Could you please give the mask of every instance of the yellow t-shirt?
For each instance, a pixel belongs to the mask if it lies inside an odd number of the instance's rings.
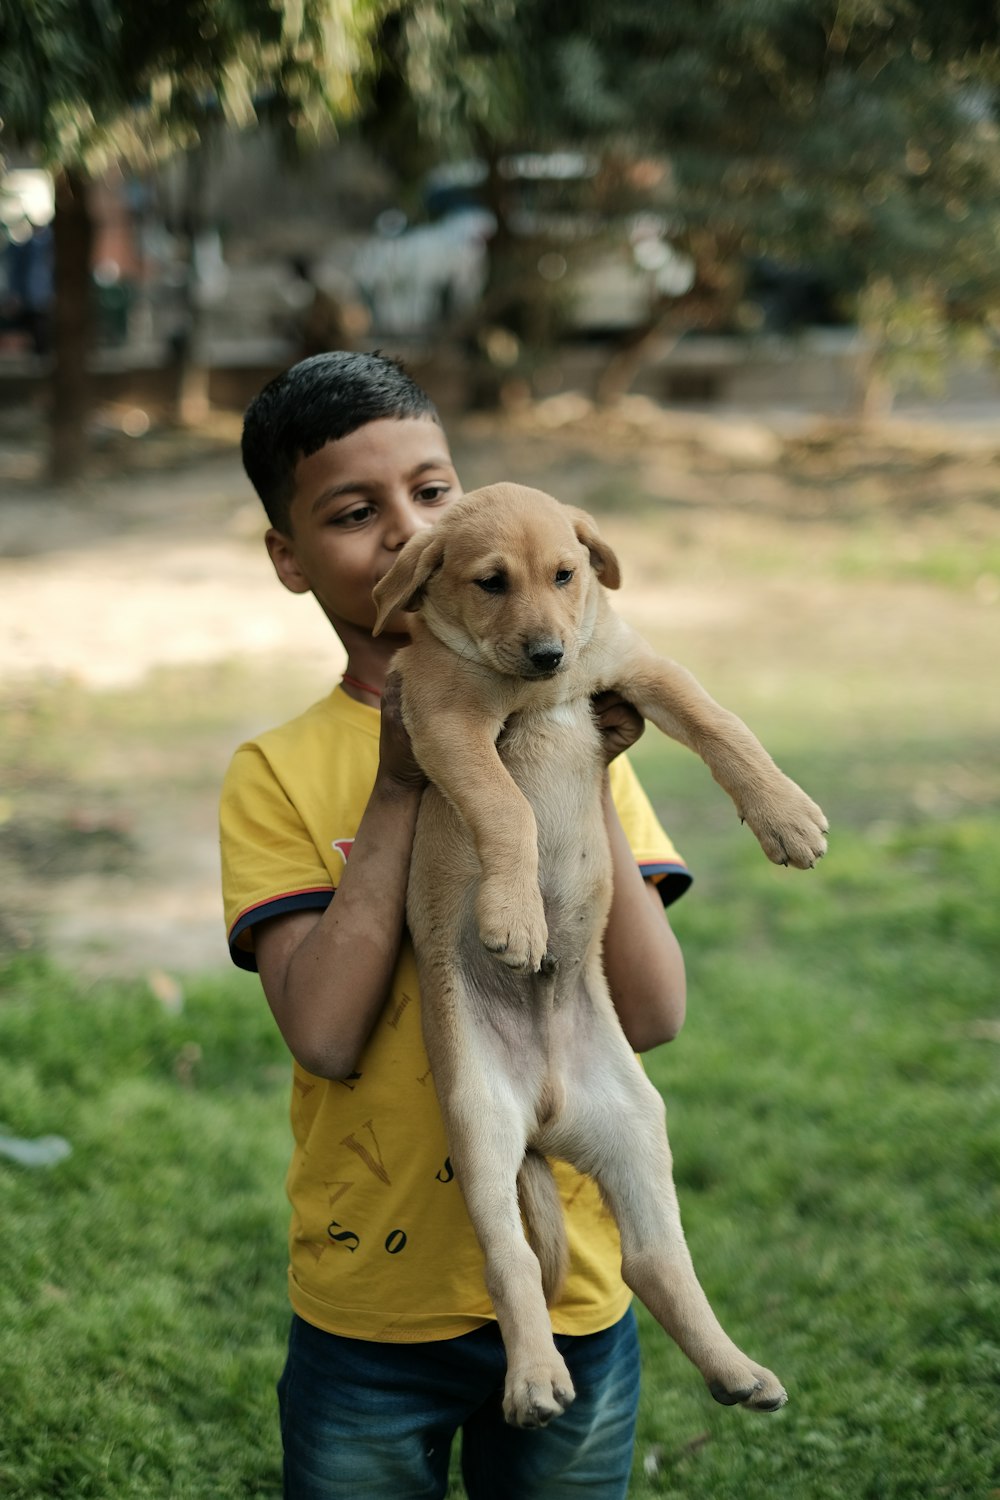
[[[339,1335],[388,1342],[433,1340],[464,1334],[494,1316],[483,1282],[481,1253],[448,1158],[448,1148],[421,1032],[416,968],[410,941],[404,937],[389,997],[353,1074],[344,1080],[324,1080],[293,1064],[291,1115],[294,1145],[286,1186],[291,1205],[289,1288],[293,1309],[309,1323]],[[225,779],[221,807],[223,892],[231,955],[239,966],[254,970],[253,933],[256,922],[288,911],[325,908],[333,897],[371,791],[378,765],[379,713],[336,689],[302,716],[239,747]],[[621,1280],[618,1232],[592,1181],[562,1163],[553,1163],[566,1211],[571,1273],[551,1319],[556,1332],[583,1334],[612,1325],[628,1306],[629,1294]],[[611,764],[612,791],[621,820],[643,874],[657,878],[666,903],[683,893],[691,878],[655,816],[625,756]]]

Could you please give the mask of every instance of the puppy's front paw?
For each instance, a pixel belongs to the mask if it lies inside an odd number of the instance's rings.
[[[476,914],[481,941],[486,948],[508,966],[527,973],[536,973],[541,969],[547,950],[547,928],[541,896],[537,889],[512,889],[499,880],[483,880],[477,897]]]
[[[748,801],[740,810],[742,819],[751,827],[767,857],[774,863],[804,869],[811,868],[826,853],[828,822],[823,812],[797,784],[782,775],[779,782]]]
[[[519,1371],[509,1370],[505,1384],[503,1407],[505,1419],[509,1424],[524,1428],[544,1427],[553,1418],[565,1411],[575,1398],[573,1383],[565,1363],[554,1347],[551,1360],[542,1365]]]

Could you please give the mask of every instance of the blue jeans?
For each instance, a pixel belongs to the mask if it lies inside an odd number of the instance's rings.
[[[639,1386],[639,1348],[634,1315],[631,1309],[617,1325],[592,1335],[555,1338],[575,1382],[576,1401],[545,1429],[523,1430],[506,1425],[501,1406],[506,1360],[498,1329],[491,1323],[458,1338],[415,1344],[381,1344],[334,1336],[293,1316],[287,1362],[278,1387],[284,1457],[284,1500],[441,1500],[447,1492],[450,1450],[457,1430],[462,1429],[462,1474],[470,1500],[624,1500],[630,1474]]]

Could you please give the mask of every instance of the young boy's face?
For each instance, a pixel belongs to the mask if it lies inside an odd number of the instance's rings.
[[[270,529],[265,540],[278,577],[294,593],[312,592],[348,648],[359,635],[370,637],[375,618],[372,591],[409,537],[431,524],[462,491],[442,428],[430,417],[374,420],[342,439],[330,443],[297,464],[288,533]],[[387,623],[386,636],[406,634],[406,617],[400,612]]]

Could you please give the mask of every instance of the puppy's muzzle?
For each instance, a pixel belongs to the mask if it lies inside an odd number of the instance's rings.
[[[528,642],[524,645],[527,670],[525,675],[532,677],[548,677],[558,672],[563,665],[565,653],[561,642],[550,639],[548,640]]]

